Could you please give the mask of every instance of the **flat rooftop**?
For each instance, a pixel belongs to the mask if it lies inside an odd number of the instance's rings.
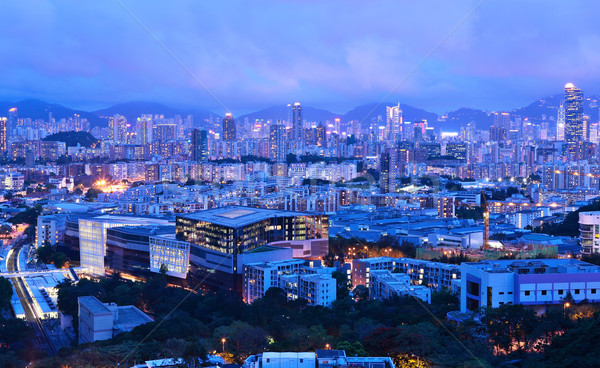
[[[271,218],[278,217],[303,216],[309,215],[305,213],[277,210],[273,210],[258,208],[239,206],[226,206],[188,214],[177,215],[177,217],[206,222],[223,226],[235,228],[243,226]]]
[[[78,302],[93,313],[94,315],[107,314],[112,314],[112,312],[106,305],[102,303],[96,298],[92,296],[85,296],[81,297],[78,297]]]

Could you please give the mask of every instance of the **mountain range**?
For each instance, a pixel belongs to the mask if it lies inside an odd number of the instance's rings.
[[[213,126],[217,124],[222,115],[207,110],[175,108],[152,102],[130,102],[118,104],[104,109],[93,111],[85,111],[69,108],[62,105],[33,99],[29,99],[16,102],[0,102],[0,111],[7,112],[9,108],[16,107],[19,117],[25,117],[47,120],[50,112],[55,119],[69,118],[76,114],[88,120],[92,127],[97,126],[102,127],[107,125],[108,118],[116,114],[120,114],[126,117],[128,121],[133,122],[142,114],[163,115],[168,118],[178,115],[183,116],[192,115],[196,126],[210,127],[207,121],[212,121]],[[409,105],[401,104],[404,121],[412,121],[427,120],[431,126],[450,131],[460,129],[461,125],[473,122],[480,128],[486,129],[493,124],[493,118],[490,112],[478,109],[468,108],[462,108],[449,112],[443,116]],[[386,107],[396,105],[396,103],[373,103],[358,106],[344,114],[340,114],[329,111],[308,106],[301,106],[304,121],[319,122],[332,121],[336,118],[340,118],[342,122],[355,121],[366,127],[373,121],[380,121],[385,122]],[[535,101],[527,106],[515,109],[510,112],[513,117],[527,118],[532,121],[542,121],[556,118],[558,107],[563,95],[555,95]],[[289,108],[285,105],[278,105],[236,117],[240,124],[250,123],[258,119],[275,121],[280,120],[288,120]],[[589,115],[592,122],[599,121],[599,111],[596,96],[588,96],[585,101],[584,112]]]

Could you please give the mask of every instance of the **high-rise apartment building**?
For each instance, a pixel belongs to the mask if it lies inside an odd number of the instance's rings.
[[[557,121],[556,140],[559,141],[564,141],[565,139],[565,109],[564,102],[561,101],[558,111]]]
[[[392,135],[396,135],[401,133],[402,127],[402,111],[399,102],[397,106],[386,106],[386,116],[387,130],[388,136],[389,134],[392,139]]]
[[[236,141],[236,130],[235,121],[231,113],[226,113],[225,119],[224,117],[223,119],[222,126],[223,134],[222,139],[226,141]]]
[[[121,143],[125,144],[129,142],[127,142],[127,121],[125,117],[117,114],[109,119],[109,139],[114,143]]]
[[[583,95],[582,91],[571,83],[567,83],[565,86],[565,102],[564,106],[565,110],[565,141],[568,143],[576,143],[584,139],[583,106]]]
[[[191,150],[190,148],[191,154],[191,159],[194,161],[206,161],[208,158],[208,143],[207,130],[193,129],[192,131]]]
[[[274,162],[284,162],[286,158],[286,133],[285,126],[279,123],[277,124],[271,125],[270,129],[269,140],[269,158]]]
[[[153,124],[152,115],[145,114],[137,119],[136,128],[136,134],[137,144],[141,144],[144,145],[152,142]]]
[[[0,154],[7,152],[8,144],[7,129],[7,125],[8,121],[6,117],[0,117]]]
[[[292,108],[292,112],[291,116],[292,130],[291,138],[295,144],[296,148],[303,148],[303,143],[305,138],[303,132],[302,108],[299,102],[295,102]]]
[[[398,150],[395,148],[387,148],[380,156],[380,189],[381,193],[392,193],[396,191],[396,177],[398,173]]]

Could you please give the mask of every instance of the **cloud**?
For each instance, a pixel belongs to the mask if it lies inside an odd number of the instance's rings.
[[[131,100],[153,100],[174,105],[199,106],[219,111],[223,108],[197,82],[196,77],[231,110],[248,110],[295,100],[322,108],[337,108],[341,113],[361,103],[380,100],[407,77],[390,99],[441,111],[464,106],[506,109],[525,104],[538,97],[558,92],[566,81],[573,81],[592,93],[600,78],[597,66],[600,59],[600,32],[595,23],[600,4],[578,1],[544,3],[529,1],[484,2],[413,74],[409,74],[479,2],[351,1],[267,1],[195,2],[123,1],[143,26],[116,2],[88,2],[70,1],[52,2],[10,1],[5,3],[0,18],[4,28],[0,35],[5,55],[0,60],[4,76],[0,85],[0,98],[10,100],[29,97],[41,98],[74,106],[101,106]],[[181,68],[180,61],[192,74]]]

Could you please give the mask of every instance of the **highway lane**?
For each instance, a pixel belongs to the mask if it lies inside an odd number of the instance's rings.
[[[49,337],[34,307],[34,301],[26,287],[24,279],[20,277],[18,278],[12,278],[11,281],[24,309],[26,318],[27,321],[34,331],[36,342],[40,348],[52,356],[56,355],[56,350],[52,341]],[[7,271],[12,272],[22,271],[20,269],[18,260],[23,246],[23,241],[19,244],[15,244],[13,251],[7,259],[6,261]]]

